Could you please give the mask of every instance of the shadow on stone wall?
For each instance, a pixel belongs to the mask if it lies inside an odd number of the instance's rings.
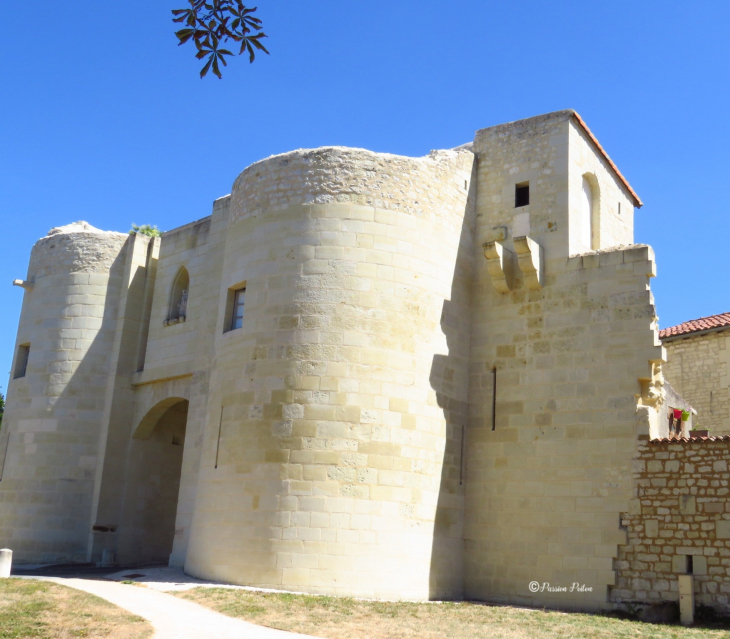
[[[464,584],[464,541],[464,505],[466,482],[465,454],[467,423],[469,412],[469,368],[470,346],[471,301],[474,259],[474,219],[475,179],[473,174],[449,298],[444,301],[440,325],[448,345],[448,355],[438,354],[434,356],[429,380],[446,423],[442,470],[435,516],[429,585],[429,599],[459,600],[463,598]]]
[[[78,284],[71,273],[51,273],[36,280],[36,286],[24,304],[22,322],[33,327],[27,332],[31,339],[31,358],[25,379],[15,381],[9,424],[8,460],[0,490],[6,493],[5,507],[0,510],[0,516],[13,526],[5,531],[0,527],[0,545],[13,548],[17,562],[83,562],[87,560],[87,548],[91,530],[94,488],[99,465],[99,439],[111,364],[111,357],[126,250],[124,246],[111,263],[100,324],[86,350],[84,342],[89,331],[85,319],[97,319],[85,304],[77,302],[88,292],[94,294],[95,285]],[[53,429],[28,427],[20,432],[21,419],[27,423],[55,423]],[[75,353],[83,350],[72,373],[68,372]],[[29,324],[36,318],[42,318],[40,326]],[[33,359],[33,348],[42,361]],[[44,286],[44,277],[53,278]]]

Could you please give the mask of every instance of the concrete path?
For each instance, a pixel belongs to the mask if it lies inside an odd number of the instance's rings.
[[[312,637],[273,629],[255,625],[239,619],[228,617],[190,601],[184,600],[147,587],[107,581],[71,578],[41,577],[42,579],[81,590],[100,597],[151,622],[155,630],[154,639],[312,639]]]

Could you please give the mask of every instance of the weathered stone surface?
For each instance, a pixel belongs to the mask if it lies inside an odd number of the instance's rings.
[[[31,345],[27,374],[11,381],[0,451],[8,450],[0,492],[0,545],[13,546],[20,561],[99,560],[106,549],[122,562],[163,557],[201,577],[265,587],[389,599],[476,598],[583,609],[610,608],[607,591],[662,600],[676,583],[665,523],[679,503],[644,503],[644,491],[667,491],[675,475],[691,465],[703,478],[717,460],[689,456],[678,465],[668,452],[637,460],[636,446],[656,431],[663,362],[649,280],[656,273],[652,250],[632,243],[635,196],[573,112],[564,111],[479,131],[472,146],[411,158],[338,147],[296,151],[256,162],[237,177],[231,195],[216,201],[211,216],[164,233],[161,239],[100,233],[81,224],[42,239],[33,250],[17,346]],[[515,262],[498,293],[482,251],[488,242],[500,242]],[[617,550],[632,544],[633,517],[658,522],[629,558]],[[710,535],[709,519],[674,533],[688,553],[700,549],[693,535]],[[580,587],[563,592],[530,591],[530,581]],[[516,185],[529,186],[529,205],[516,207]],[[514,239],[530,236],[529,263]],[[719,485],[712,503],[725,503]]]
[[[638,456],[647,470],[638,465],[633,475],[642,504],[642,510],[624,514],[623,519],[628,531],[628,543],[619,547],[619,559],[616,563],[617,589],[612,591],[611,598],[617,602],[646,602],[663,597],[666,580],[676,588],[676,574],[694,574],[695,596],[698,604],[707,605],[725,612],[730,611],[726,598],[719,596],[722,588],[730,585],[730,574],[717,556],[730,556],[730,512],[726,513],[730,480],[727,463],[730,458],[730,441],[718,439],[683,441],[639,441]],[[635,573],[650,570],[654,577],[640,588],[632,586]],[[661,544],[654,556],[646,553],[647,548],[654,548],[653,544]]]

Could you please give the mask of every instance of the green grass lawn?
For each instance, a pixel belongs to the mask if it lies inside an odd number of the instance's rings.
[[[50,582],[12,578],[0,580],[0,639],[24,639],[28,638],[51,639],[67,639],[79,637],[118,639],[146,639],[154,633],[152,627],[147,621],[95,596]]]
[[[209,607],[227,615],[270,627],[333,639],[549,639],[556,637],[582,639],[709,639],[730,638],[730,631],[724,629],[686,628],[680,626],[650,624],[604,616],[484,605],[475,603],[393,603],[360,601],[355,599],[272,593],[265,593],[219,588],[195,588],[175,595]]]

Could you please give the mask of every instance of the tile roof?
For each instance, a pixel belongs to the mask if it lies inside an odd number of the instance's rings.
[[[663,329],[659,330],[659,335],[660,339],[664,339],[707,330],[718,329],[725,327],[730,327],[730,313],[723,313],[688,321],[681,324]]]

